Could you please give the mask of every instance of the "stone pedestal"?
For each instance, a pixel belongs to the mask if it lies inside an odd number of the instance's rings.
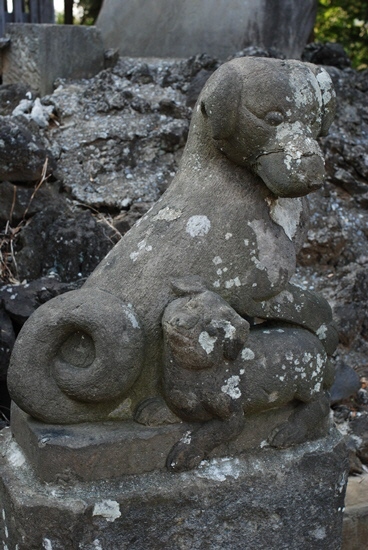
[[[334,431],[327,437],[286,450],[280,451],[268,448],[243,454],[235,458],[215,458],[201,464],[198,469],[188,473],[172,474],[163,470],[139,475],[127,475],[115,480],[82,482],[65,477],[53,483],[41,482],[35,475],[19,446],[12,437],[10,429],[1,431],[0,490],[2,509],[0,515],[1,541],[8,550],[50,549],[55,550],[104,550],[181,549],[185,550],[204,549],[218,550],[226,548],[236,549],[271,548],[275,550],[336,550],[340,549],[346,478],[346,452],[340,436]]]
[[[100,32],[96,27],[44,24],[29,24],[13,23],[6,26],[7,35],[10,39],[10,46],[2,51],[2,70],[3,84],[24,83],[35,93],[41,96],[52,93],[54,81],[58,78],[69,78],[73,79],[90,78],[96,74],[104,68],[104,49]]]

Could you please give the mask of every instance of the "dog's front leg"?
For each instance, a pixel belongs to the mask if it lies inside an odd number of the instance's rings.
[[[241,432],[244,426],[244,413],[241,406],[227,418],[223,420],[218,418],[208,421],[200,425],[200,427],[191,432],[187,432],[173,447],[168,455],[166,463],[168,470],[175,472],[185,471],[190,470],[198,466],[200,462],[208,457],[212,450],[221,444],[226,443],[236,438]]]

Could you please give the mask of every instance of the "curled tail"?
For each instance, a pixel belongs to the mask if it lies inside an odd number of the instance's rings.
[[[134,383],[141,371],[144,340],[143,333],[133,309],[109,293],[97,289],[93,291],[81,289],[58,296],[37,309],[21,330],[13,351],[8,376],[8,386],[12,398],[20,408],[36,418],[50,423],[72,423],[107,419]]]

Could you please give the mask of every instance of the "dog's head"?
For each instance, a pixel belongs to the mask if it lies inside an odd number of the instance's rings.
[[[247,57],[235,59],[221,66],[208,81],[199,98],[197,108],[207,125],[215,146],[230,160],[239,165],[251,168],[259,175],[270,190],[278,197],[292,197],[303,196],[317,189],[322,185],[325,173],[323,156],[316,139],[326,134],[333,120],[335,104],[335,95],[329,75],[323,68],[293,60],[286,61],[275,59]]]

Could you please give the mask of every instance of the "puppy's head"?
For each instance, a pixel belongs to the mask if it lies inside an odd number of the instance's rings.
[[[238,165],[252,168],[274,194],[280,197],[293,197],[305,195],[321,186],[324,178],[324,162],[321,150],[316,140],[320,136],[326,135],[334,116],[335,96],[330,77],[324,69],[294,60],[284,61],[276,59],[247,57],[235,59],[221,66],[208,81],[198,100],[197,108],[209,129],[214,145],[230,160]]]
[[[163,316],[162,325],[164,330],[165,344],[177,362],[186,369],[197,370],[213,367],[224,360],[235,360],[247,337],[249,330],[249,323],[241,317],[218,295],[209,291],[204,291],[193,295],[179,298],[170,303],[167,307]]]

